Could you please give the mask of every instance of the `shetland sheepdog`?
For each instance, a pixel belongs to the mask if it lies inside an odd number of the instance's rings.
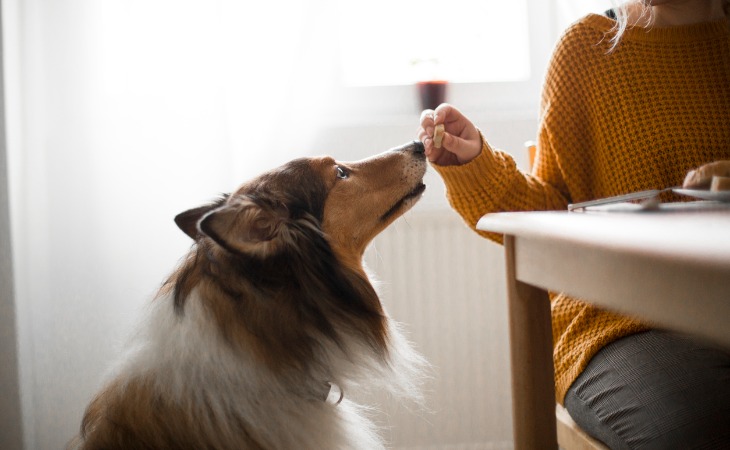
[[[252,180],[214,202],[183,212],[174,221],[194,241],[190,251],[163,285],[149,307],[148,314],[103,388],[86,408],[79,434],[68,446],[81,449],[356,449],[371,450],[385,447],[364,406],[354,403],[347,393],[368,387],[417,400],[425,361],[409,344],[385,311],[362,263],[364,251],[373,238],[417,202],[424,190],[425,157],[422,143],[414,142],[357,162],[339,162],[330,157],[299,158]]]

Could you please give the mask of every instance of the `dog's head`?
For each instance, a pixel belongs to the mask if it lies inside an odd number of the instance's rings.
[[[425,188],[422,181],[426,168],[423,144],[414,142],[366,159],[354,162],[339,162],[329,157],[304,158],[295,160],[251,180],[217,202],[184,212],[175,218],[178,227],[195,240],[194,249],[180,268],[165,285],[173,289],[176,310],[182,312],[187,298],[197,286],[214,312],[221,327],[230,342],[244,342],[271,366],[301,367],[309,364],[324,338],[342,348],[364,343],[381,356],[388,353],[388,324],[377,294],[370,283],[362,265],[363,251],[375,236],[415,204]]]
[[[302,228],[316,229],[323,234],[338,257],[349,262],[361,258],[365,249],[374,237],[417,202],[425,188],[422,181],[426,168],[422,143],[413,142],[367,159],[354,162],[339,162],[330,157],[303,158],[291,161],[244,184],[236,191],[217,202],[184,212],[175,218],[177,225],[193,239],[210,238],[226,251],[236,254],[263,258],[270,257],[294,245]]]

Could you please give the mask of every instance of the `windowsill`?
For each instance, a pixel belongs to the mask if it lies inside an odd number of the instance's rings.
[[[324,117],[322,122],[329,127],[340,128],[361,127],[365,128],[378,127],[410,127],[415,130],[418,125],[421,112],[415,110],[410,113],[391,113],[387,114],[369,113],[329,114]],[[537,109],[515,109],[513,110],[487,110],[479,111],[461,110],[477,126],[482,123],[495,123],[531,120],[537,120]]]

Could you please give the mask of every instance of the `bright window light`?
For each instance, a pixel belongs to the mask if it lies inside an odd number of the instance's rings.
[[[445,2],[438,0],[370,0],[366,2],[356,1],[338,1],[340,55],[343,84],[352,86],[402,85],[429,79],[443,79],[454,83],[522,81],[530,78],[530,60],[528,38],[527,0],[452,0]]]

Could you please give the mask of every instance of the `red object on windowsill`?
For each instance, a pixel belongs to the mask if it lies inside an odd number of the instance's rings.
[[[431,80],[429,81],[420,81],[416,83],[416,85],[420,103],[422,110],[427,109],[435,109],[437,106],[446,101],[446,94],[448,82],[444,80]]]

